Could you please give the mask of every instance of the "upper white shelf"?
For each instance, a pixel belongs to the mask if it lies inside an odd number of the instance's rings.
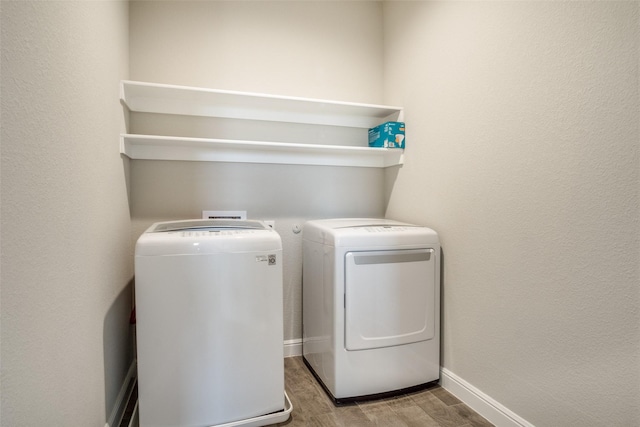
[[[366,128],[370,128],[389,120],[401,120],[402,107],[385,106],[272,95],[180,86],[129,81],[123,81],[121,87],[121,99],[130,110],[136,112],[158,113],[271,121]]]
[[[257,130],[262,129],[265,122],[280,122],[287,138],[295,135],[295,141],[284,142],[248,141],[236,132],[229,138],[200,138],[131,134],[122,135],[120,152],[133,159],[179,160],[289,164],[370,167],[387,167],[403,164],[403,150],[395,149],[371,148],[367,146],[367,129],[388,121],[402,121],[402,107],[397,107],[332,101],[220,90],[130,81],[121,81],[121,103],[133,112],[165,114],[247,120],[242,130],[252,129]],[[331,126],[335,131],[325,138],[317,139],[319,126]],[[349,143],[356,142],[362,146],[324,144],[324,140],[340,140]],[[296,124],[296,134],[292,133],[292,127],[287,124]],[[307,125],[311,129],[299,130]],[[309,139],[320,143],[310,144]]]

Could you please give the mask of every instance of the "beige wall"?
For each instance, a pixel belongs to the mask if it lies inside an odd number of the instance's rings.
[[[640,307],[639,116],[639,2],[392,2],[385,4],[385,103],[404,105],[407,128],[406,164],[397,175],[388,173],[388,183],[392,186],[387,216],[428,225],[440,232],[444,256],[443,309],[443,365],[448,369],[536,426],[627,426],[640,424]]]
[[[300,237],[290,227],[312,217],[384,215],[431,226],[440,233],[444,251],[443,366],[536,426],[633,425],[640,424],[640,294],[638,80],[638,2],[294,2],[131,2],[11,2],[0,2],[2,30],[1,305],[2,425],[103,425],[114,402],[130,357],[128,314],[133,242],[151,221],[198,216],[202,209],[247,209],[254,218],[274,219],[285,243],[285,338],[300,338]],[[117,153],[117,139],[122,127],[122,110],[116,99],[119,79],[128,77],[148,81],[341,100],[405,105],[407,128],[406,165],[382,172],[375,169],[131,161],[129,212],[125,178],[127,166]]]
[[[131,305],[132,250],[129,214],[123,163],[118,152],[118,136],[123,126],[123,114],[117,98],[119,80],[127,77],[128,8],[125,2],[61,2],[1,1],[0,6],[2,38],[1,91],[2,132],[1,137],[1,278],[2,282],[1,385],[2,402],[0,423],[4,426],[105,426],[133,356],[128,322]]]
[[[130,79],[161,83],[178,84],[243,91],[372,103],[380,102],[382,98],[382,25],[381,4],[376,2],[277,1],[236,1],[171,1],[161,2],[131,1]]]
[[[132,79],[152,82],[379,104],[382,98],[382,6],[375,2],[140,2],[130,3],[130,58]],[[384,171],[373,168],[185,162],[133,161],[131,169],[132,216],[134,224],[134,239],[154,221],[200,217],[203,210],[246,210],[249,218],[275,220],[275,228],[282,235],[285,258],[284,275],[285,340],[301,338],[301,235],[292,233],[292,226],[313,218],[376,216],[384,216]],[[142,133],[165,128],[162,132],[172,133],[179,129],[183,136],[220,137],[219,132],[213,135],[201,130],[219,126],[173,117],[152,118],[148,115],[132,114],[131,128]],[[256,135],[236,135],[236,139],[255,139]],[[324,144],[333,142],[320,140],[315,142]]]

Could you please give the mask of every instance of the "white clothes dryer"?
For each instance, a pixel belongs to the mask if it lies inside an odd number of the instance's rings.
[[[330,219],[310,221],[303,226],[303,357],[306,364],[336,404],[389,396],[423,389],[438,381],[440,369],[440,246],[437,233],[429,228],[385,219]]]
[[[138,378],[139,392],[139,418],[141,427],[162,426],[259,426],[285,421],[292,409],[284,390],[282,273],[282,248],[280,235],[260,221],[190,220],[154,224],[138,239],[135,252],[135,274]]]

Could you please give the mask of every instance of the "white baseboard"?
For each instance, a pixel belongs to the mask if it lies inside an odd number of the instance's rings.
[[[136,363],[134,359],[123,382],[123,383],[115,404],[112,410],[108,421],[105,425],[105,427],[114,427],[119,420],[117,418],[121,417],[122,405],[126,405],[128,396],[126,394],[129,381],[136,376]],[[284,341],[284,357],[302,356],[302,338],[297,339],[287,340]],[[137,417],[137,406],[132,420]]]
[[[138,402],[136,402],[131,419],[128,425],[128,427],[138,427],[139,425],[139,417],[138,406]]]
[[[302,356],[302,338],[297,339],[287,340],[284,341],[284,357]]]
[[[504,406],[472,385],[445,368],[441,368],[441,376],[440,383],[442,387],[458,398],[464,403],[476,412],[492,423],[497,427],[534,427],[534,426]]]
[[[114,427],[120,420],[127,404],[129,396],[128,391],[128,387],[130,380],[135,378],[137,374],[137,366],[135,358],[131,364],[122,385],[113,408],[109,417],[108,421],[105,425],[105,427]]]
[[[440,369],[441,376],[440,381],[441,386],[483,417],[498,427],[536,427],[513,412],[471,384],[445,368]],[[131,365],[120,391],[106,427],[114,427],[121,412],[121,407],[127,403],[127,387],[130,380],[136,376],[136,364],[135,359]],[[303,352],[301,339],[284,340],[284,357],[301,356]],[[135,411],[134,417],[137,417],[137,411]]]
[[[445,368],[440,368],[440,385],[468,406],[497,427],[536,427],[477,388]],[[136,362],[134,359],[125,378],[113,409],[105,427],[114,427],[117,420],[116,418],[121,416],[122,405],[126,405],[128,397],[127,388],[130,380],[136,376]],[[284,357],[302,356],[302,338],[284,340]],[[137,407],[133,417],[137,418]]]

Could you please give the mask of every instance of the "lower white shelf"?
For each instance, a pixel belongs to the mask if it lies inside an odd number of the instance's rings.
[[[403,164],[403,150],[396,149],[329,145],[303,144],[194,138],[125,134],[121,135],[120,152],[132,159],[228,162],[286,164],[373,167],[383,168]]]

